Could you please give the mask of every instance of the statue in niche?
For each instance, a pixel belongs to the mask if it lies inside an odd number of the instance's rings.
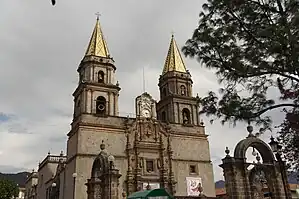
[[[147,137],[150,137],[152,134],[153,129],[152,128],[151,124],[150,123],[146,125],[146,130],[145,128],[146,132]]]
[[[182,96],[186,96],[186,87],[183,85],[181,85],[181,94]]]
[[[131,155],[130,158],[131,158],[130,165],[131,168],[135,168],[135,163],[136,165],[135,160],[135,159],[134,155]]]
[[[99,71],[98,74],[98,81],[99,83],[103,83],[104,81],[104,72],[103,71]]]
[[[161,159],[159,157],[157,160],[157,168],[160,169],[161,167]]]
[[[166,167],[167,166],[168,167],[169,166],[169,162],[168,158],[164,158],[164,166]]]
[[[265,177],[265,173],[262,171],[257,171],[254,175],[252,182],[253,193],[253,197],[258,199],[260,198],[264,198],[264,187],[267,186],[267,181]]]
[[[187,115],[185,112],[183,115],[183,122],[184,124],[188,124],[188,120]]]
[[[140,157],[139,159],[138,166],[139,169],[143,168],[143,158]]]
[[[186,108],[184,108],[182,112],[183,118],[183,124],[190,124],[190,111]]]

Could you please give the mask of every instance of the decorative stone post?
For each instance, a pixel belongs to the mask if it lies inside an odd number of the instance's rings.
[[[223,164],[219,165],[223,168],[225,180],[226,181],[225,185],[227,192],[228,198],[235,199],[239,199],[246,198],[246,195],[248,195],[246,187],[248,187],[247,181],[244,177],[246,174],[242,172],[245,165],[244,164],[244,160],[239,160],[234,158],[229,155],[230,152],[227,146],[225,151],[227,155],[224,159],[222,159]]]
[[[100,199],[104,198],[101,196],[103,195],[102,190],[102,186],[103,186],[101,182],[101,180],[97,179],[93,177],[93,178],[87,180],[89,181],[85,184],[87,187],[87,189],[88,199]]]
[[[118,169],[115,169],[114,162],[114,158],[112,155],[108,155],[107,151],[105,149],[105,145],[102,141],[101,147],[101,151],[97,157],[94,161],[92,168],[91,175],[91,179],[88,179],[87,184],[86,182],[87,189],[88,199],[118,199],[119,193],[118,194],[119,179],[121,176]]]
[[[118,169],[113,168],[108,172],[107,172],[101,176],[102,181],[104,182],[104,187],[103,187],[105,199],[107,198],[112,199],[118,199],[119,193],[119,188],[118,190],[119,184],[119,179],[121,176]]]
[[[222,161],[221,167],[223,168],[225,180],[226,193],[230,199],[249,199],[259,197],[264,197],[264,187],[266,186],[272,199],[290,199],[290,194],[289,187],[283,185],[288,184],[283,180],[286,179],[285,170],[283,166],[283,162],[279,160],[279,157],[275,157],[272,149],[256,135],[253,134],[253,127],[249,125],[247,128],[249,135],[235,146],[233,157],[229,155],[230,152],[227,147],[225,151],[226,157]],[[246,150],[250,147],[254,148],[253,149],[252,155],[256,157],[257,162],[246,162]],[[273,139],[271,143],[274,147]],[[254,167],[249,169],[249,165]]]

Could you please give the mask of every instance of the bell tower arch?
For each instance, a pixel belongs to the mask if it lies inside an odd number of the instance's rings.
[[[98,153],[100,141],[106,139],[112,135],[117,137],[115,139],[122,137],[120,124],[122,120],[119,116],[118,101],[120,88],[116,78],[116,69],[114,61],[109,52],[107,44],[100,26],[99,18],[97,18],[86,52],[77,70],[79,78],[78,85],[73,94],[74,100],[74,109],[73,120],[71,124],[71,129],[68,134],[67,147],[67,152],[66,177],[68,186],[65,188],[66,198],[81,198],[86,199],[86,192],[84,184],[86,183],[86,176],[90,179],[90,170],[92,158]],[[111,147],[112,139],[108,139],[107,146]],[[72,178],[73,173],[77,175],[76,179]]]
[[[90,114],[94,115],[98,117],[111,116],[118,116],[118,99],[120,88],[115,76],[116,67],[115,67],[113,58],[110,55],[107,44],[101,29],[99,19],[97,18],[96,24],[94,29],[87,49],[85,55],[78,68],[79,78],[78,86],[73,94],[75,103],[74,112],[74,120],[76,120],[80,115],[85,114]]]
[[[172,36],[169,48],[162,73],[159,79],[160,100],[157,105],[157,111],[158,119],[164,122],[167,122],[175,124],[190,125],[200,125],[198,113],[198,106],[197,99],[193,97],[192,90],[192,85],[193,83],[190,72],[186,68],[184,62],[181,56],[180,52],[173,35]]]

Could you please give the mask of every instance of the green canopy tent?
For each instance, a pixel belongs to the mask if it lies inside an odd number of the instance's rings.
[[[164,189],[155,189],[151,190],[141,191],[133,193],[129,196],[128,195],[128,199],[173,199],[173,197]]]

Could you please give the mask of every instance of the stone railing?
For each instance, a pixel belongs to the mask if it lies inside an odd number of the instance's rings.
[[[63,164],[64,163],[65,163],[67,159],[67,157],[62,155],[51,155],[49,153],[47,157],[46,155],[46,157],[39,165],[39,169],[43,167],[46,163],[59,163],[61,160]]]
[[[60,160],[62,160],[62,163],[65,163],[67,159],[65,156],[49,156],[48,159],[48,161],[52,162],[59,163]]]

